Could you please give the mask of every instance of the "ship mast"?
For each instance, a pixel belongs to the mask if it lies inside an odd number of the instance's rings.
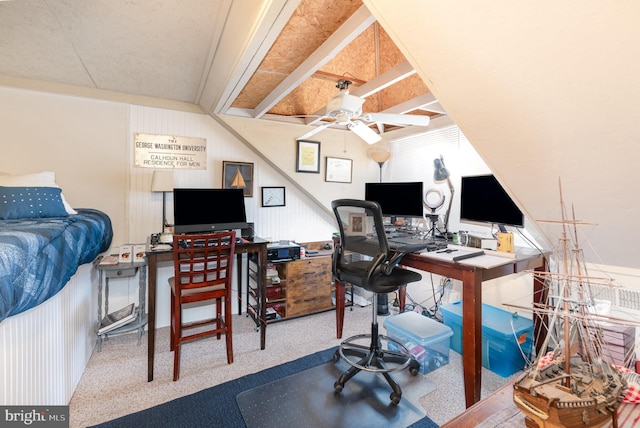
[[[563,313],[564,342],[565,374],[570,375],[570,338],[569,301],[570,297],[569,290],[569,279],[568,255],[566,214],[560,177],[559,179],[559,188],[562,222],[562,231],[561,238],[563,254],[563,267],[565,278],[563,285],[563,294],[564,298],[563,305],[564,315]],[[567,388],[570,388],[571,381],[570,376],[567,376],[564,381]]]

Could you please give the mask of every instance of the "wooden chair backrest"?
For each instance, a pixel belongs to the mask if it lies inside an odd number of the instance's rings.
[[[231,286],[236,237],[235,231],[203,234],[192,234],[174,235],[174,244],[173,249],[175,286],[184,289],[192,289],[226,284],[227,288]]]

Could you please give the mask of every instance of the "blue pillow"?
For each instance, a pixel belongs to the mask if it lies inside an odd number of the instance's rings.
[[[0,219],[6,220],[10,219],[31,218],[60,217],[64,217],[68,216],[63,204],[61,197],[61,189],[52,187],[10,187],[0,186]]]

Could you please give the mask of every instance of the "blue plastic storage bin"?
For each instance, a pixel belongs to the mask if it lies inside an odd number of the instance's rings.
[[[530,359],[533,340],[533,320],[486,304],[482,304],[482,365],[486,368],[503,377],[507,377],[525,368],[527,363],[526,359]],[[451,340],[451,348],[462,355],[462,301],[441,306],[444,322],[448,326],[454,331]]]
[[[405,312],[388,318],[383,322],[388,336],[404,344],[411,354],[420,364],[420,373],[425,374],[449,363],[449,357],[450,339],[453,334],[452,328],[414,312]],[[393,350],[400,350],[390,341],[388,346]]]

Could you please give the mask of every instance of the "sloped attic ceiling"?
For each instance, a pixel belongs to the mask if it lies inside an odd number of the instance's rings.
[[[640,86],[640,57],[636,54],[640,43],[639,2],[586,0],[579,3],[544,0],[532,2],[458,0],[454,2],[411,0],[364,0],[397,45],[413,64],[447,111],[494,173],[532,220],[558,219],[560,215],[559,180],[562,184],[565,203],[569,211],[575,209],[577,219],[598,224],[579,229],[588,261],[607,265],[640,268],[637,252],[640,230],[637,225],[640,203],[636,189],[640,180],[640,147],[638,133]],[[537,222],[549,244],[556,244],[560,230],[556,225]],[[626,276],[628,283],[638,284],[637,274]]]
[[[210,113],[317,124],[326,102],[339,91],[336,87],[338,80],[350,80],[350,93],[365,98],[362,112],[382,112],[442,117],[444,112],[426,86],[360,0],[276,0],[269,2],[250,0],[190,0],[187,4],[173,0],[112,0],[106,1],[60,0],[0,1],[0,83],[22,86],[28,85],[24,79],[41,87],[84,95],[110,97],[127,96],[131,102],[199,110]],[[395,129],[397,125],[379,123],[371,127],[379,133]]]

